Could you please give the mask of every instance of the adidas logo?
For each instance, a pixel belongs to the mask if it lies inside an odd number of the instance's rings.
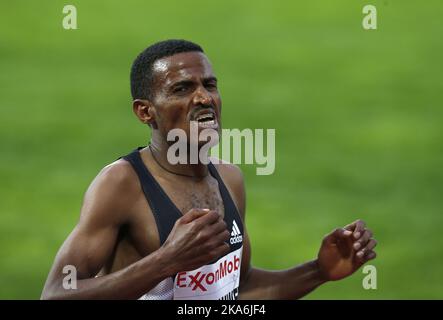
[[[233,224],[232,229],[230,241],[231,244],[234,244],[242,242],[242,236],[240,231],[235,221],[236,220],[233,220]]]

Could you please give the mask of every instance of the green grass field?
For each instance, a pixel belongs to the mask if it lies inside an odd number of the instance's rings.
[[[38,299],[56,252],[77,221],[84,191],[101,167],[149,140],[149,131],[137,121],[132,112],[129,88],[129,68],[135,56],[150,43],[169,38],[185,38],[201,44],[212,62],[219,80],[223,103],[224,128],[276,128],[276,170],[272,176],[256,176],[254,166],[244,166],[248,199],[247,224],[252,243],[253,264],[272,269],[286,268],[315,257],[324,233],[359,218],[364,219],[374,231],[379,243],[377,251],[378,290],[362,289],[363,274],[359,272],[345,280],[324,285],[305,298],[310,299],[405,299],[443,298],[443,244],[442,229],[443,159],[443,80],[442,1],[436,1],[284,1],[186,1],[75,1],[2,1],[0,7],[0,298]],[[366,31],[362,28],[362,6],[373,3],[378,8],[378,30]],[[64,30],[62,9],[65,4],[74,4],[78,11],[78,30]]]

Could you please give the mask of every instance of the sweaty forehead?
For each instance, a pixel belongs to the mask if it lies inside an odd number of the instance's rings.
[[[166,85],[178,81],[186,79],[214,77],[210,62],[204,54],[200,52],[184,52],[186,53],[181,53],[159,59],[153,64],[154,83]]]

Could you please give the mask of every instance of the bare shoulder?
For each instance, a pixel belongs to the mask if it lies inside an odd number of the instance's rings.
[[[118,224],[124,223],[128,219],[129,210],[141,191],[137,176],[130,163],[123,159],[119,159],[103,168],[93,180],[85,194],[81,214],[80,220],[91,220],[98,221],[104,218],[108,222],[114,222]]]
[[[215,166],[220,175],[228,189],[236,204],[242,217],[244,216],[245,206],[245,192],[244,179],[243,174],[240,168],[236,165],[221,159],[210,157],[211,162],[214,163]]]
[[[96,178],[94,179],[93,184],[96,183],[100,184],[100,183],[108,185],[115,188],[134,188],[136,184],[137,180],[137,176],[130,163],[123,159],[119,159],[114,162],[105,166],[98,174]]]

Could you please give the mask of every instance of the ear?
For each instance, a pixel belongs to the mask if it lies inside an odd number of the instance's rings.
[[[150,101],[149,100],[135,99],[133,102],[133,110],[135,114],[139,119],[142,123],[148,124],[150,126],[155,129],[157,129],[156,118],[156,112],[154,107]]]

